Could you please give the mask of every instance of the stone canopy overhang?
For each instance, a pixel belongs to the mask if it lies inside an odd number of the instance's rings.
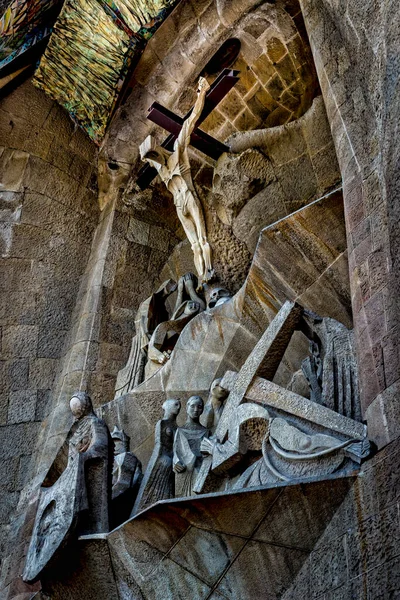
[[[349,492],[354,481],[354,473],[344,477],[331,476],[321,481],[306,479],[293,485],[280,484],[232,492],[207,494],[196,497],[161,501],[126,522],[108,534],[80,537],[42,579],[43,589],[62,598],[76,599],[84,590],[86,598],[89,590],[86,581],[90,580],[90,598],[119,599],[123,593],[125,598],[141,598],[145,600],[188,598],[207,599],[263,597],[280,599],[293,582],[337,510]],[[318,577],[317,571],[311,577]]]

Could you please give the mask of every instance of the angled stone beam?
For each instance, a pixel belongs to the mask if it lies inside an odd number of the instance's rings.
[[[229,428],[232,424],[232,420],[241,403],[245,400],[247,390],[256,376],[273,377],[282,359],[286,349],[303,313],[303,308],[293,302],[287,301],[273,319],[248,357],[234,381],[230,374],[224,377],[221,386],[230,385],[230,393],[214,435],[220,442],[224,442],[227,436]],[[201,493],[212,466],[212,458],[208,455],[204,459],[194,487],[195,493]],[[241,460],[238,452],[235,456],[235,460]]]
[[[220,419],[215,435],[221,440],[226,435],[231,414],[243,401],[248,388],[256,375],[268,379],[273,379],[292,336],[299,323],[303,310],[301,306],[287,300],[270,324],[246,360],[235,381]],[[221,386],[225,385],[223,380]]]
[[[348,437],[361,440],[365,438],[367,431],[366,425],[337,413],[322,405],[314,402],[261,377],[255,377],[245,393],[245,400],[253,403],[265,405],[285,412],[291,415],[304,419]],[[225,389],[231,390],[235,389],[236,382],[238,378],[238,374],[232,371],[228,371],[224,376],[222,384]]]

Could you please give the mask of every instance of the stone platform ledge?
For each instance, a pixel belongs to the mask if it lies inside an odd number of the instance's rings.
[[[112,600],[202,600],[262,598],[278,599],[289,587],[350,489],[358,471],[353,471],[344,477],[331,476],[323,480],[305,479],[289,485],[285,483],[222,493],[216,493],[159,502],[126,522],[108,534],[81,537],[74,545],[69,547],[43,582],[43,590],[59,600],[103,599]]]

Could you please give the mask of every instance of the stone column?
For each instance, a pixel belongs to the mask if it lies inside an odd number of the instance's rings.
[[[370,3],[348,2],[344,0],[300,0],[342,174],[349,257],[349,263],[354,323],[357,343],[363,415],[368,421],[370,435],[380,447],[396,437],[400,420],[400,412],[397,398],[400,386],[399,377],[399,322],[400,254],[399,245],[400,189],[399,166],[400,64],[398,58],[399,32],[399,6],[395,1]]]

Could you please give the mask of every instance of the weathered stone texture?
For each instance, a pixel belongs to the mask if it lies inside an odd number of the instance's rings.
[[[395,2],[355,3],[308,0],[300,0],[327,111],[342,175],[348,241],[350,276],[355,327],[359,358],[361,392],[364,411],[370,410],[380,419],[381,441],[388,439],[385,414],[399,422],[399,413],[390,409],[392,401],[389,388],[399,380],[399,348],[398,339],[400,260],[398,237],[399,205],[399,154],[398,117],[400,108],[398,47],[399,43],[399,9]],[[368,408],[377,403],[382,409]]]
[[[157,285],[157,279],[172,250],[182,235],[170,195],[157,185],[153,190],[110,202],[103,211],[94,234],[90,253],[73,309],[72,324],[65,343],[65,354],[59,368],[53,405],[49,411],[48,401],[42,398],[42,405],[39,411],[45,411],[49,414],[42,432],[40,445],[42,449],[38,462],[38,470],[45,470],[51,463],[71,424],[67,401],[76,389],[85,389],[90,393],[96,408],[113,399],[117,373],[125,365],[129,352],[134,329],[135,316],[140,303],[153,292]],[[57,343],[57,339],[47,335],[43,340],[46,349]],[[42,363],[40,369],[43,377],[48,377],[48,363]]]
[[[95,194],[88,184],[94,169],[95,147],[73,125],[67,114],[26,80],[0,101],[0,136],[2,147],[0,154],[0,219],[4,227],[0,236],[1,257],[0,262],[0,322],[1,454],[10,466],[10,475],[0,481],[1,506],[0,511],[1,555],[3,551],[5,528],[18,501],[19,492],[32,475],[31,457],[38,439],[41,421],[47,416],[54,391],[54,383],[67,332],[71,324],[72,312],[98,214]]]
[[[39,439],[42,452],[35,467],[47,468],[70,426],[66,400],[76,388],[89,390],[97,407],[112,400],[117,372],[124,366],[129,351],[137,308],[162,279],[193,270],[192,257],[170,197],[157,181],[144,193],[131,188],[138,167],[137,146],[154,127],[144,119],[148,108],[155,99],[182,115],[193,104],[197,74],[227,37],[238,36],[243,46],[235,65],[241,72],[240,82],[205,123],[205,129],[218,138],[238,142],[262,127],[266,142],[234,147],[234,157],[223,157],[214,173],[215,162],[193,151],[191,157],[194,183],[204,205],[217,273],[233,293],[244,281],[261,229],[267,226],[239,300],[244,306],[238,331],[225,327],[223,306],[211,324],[197,320],[180,341],[185,352],[186,382],[182,390],[182,363],[174,368],[174,361],[143,390],[105,407],[105,415],[128,430],[144,464],[151,454],[153,426],[166,393],[179,391],[183,401],[194,392],[205,393],[211,376],[220,375],[222,344],[230,367],[239,368],[280,303],[286,296],[350,324],[347,263],[340,195],[330,197],[331,210],[317,203],[304,207],[343,182],[352,296],[364,407],[371,437],[382,447],[398,435],[399,416],[398,341],[399,292],[398,217],[398,63],[393,59],[397,42],[395,2],[350,4],[342,0],[301,0],[328,116],[320,98],[307,113],[318,87],[301,13],[297,1],[266,3],[261,9],[256,0],[183,1],[148,45],[135,72],[133,93],[114,119],[102,156],[132,167],[132,180],[122,200],[110,202],[99,218],[93,186],[94,147],[55,104],[26,82],[0,102],[0,250],[0,289],[4,291],[0,305],[0,445],[2,449],[0,531],[3,535],[22,489],[32,477],[31,456]],[[132,555],[151,557],[146,583],[161,598],[170,572],[175,576],[172,596],[216,598],[260,597],[272,590],[285,600],[308,597],[317,600],[394,598],[398,590],[398,450],[394,442],[368,463],[310,557],[306,557],[334,511],[319,516],[319,500],[326,491],[330,503],[338,501],[333,492],[321,489],[311,514],[296,516],[314,531],[311,544],[306,544],[282,506],[274,527],[258,493],[250,515],[242,509],[233,515],[228,502],[218,513],[217,533],[208,529],[214,509],[193,523],[176,516],[177,540],[164,542],[165,527],[142,531],[138,522],[111,536],[110,551],[104,539],[84,550],[84,565],[72,564],[75,570],[67,584],[48,584],[54,597],[140,597],[125,564],[121,540],[131,545]],[[36,592],[18,580],[34,515],[33,484],[21,499],[8,538],[15,553],[4,561],[2,577],[9,599]],[[87,571],[91,561],[100,580],[87,592]],[[269,289],[264,289],[259,271],[269,271]],[[258,578],[243,582],[243,574],[257,572]],[[234,165],[224,173],[217,172],[224,161]],[[159,569],[160,579],[151,578],[155,568]],[[33,502],[25,515],[27,497]]]
[[[359,600],[366,598],[373,600],[396,598],[399,591],[399,570],[398,560],[400,536],[400,526],[398,510],[398,504],[400,496],[400,448],[398,439],[389,445],[364,466],[354,485],[339,508],[291,587],[283,596],[281,600],[298,600],[304,597],[328,600],[353,598]]]

